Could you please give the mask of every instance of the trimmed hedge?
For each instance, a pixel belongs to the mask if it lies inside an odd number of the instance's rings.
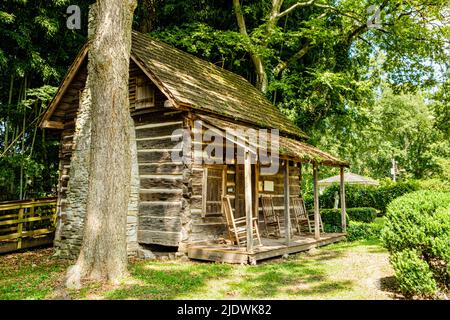
[[[341,213],[340,209],[320,209],[320,212],[324,226],[324,231],[328,233],[340,232],[342,231],[341,224]],[[348,220],[348,216],[347,214],[347,218]]]
[[[406,295],[435,295],[439,289],[444,291],[450,289],[450,193],[427,191],[418,191],[403,196],[395,200],[388,206],[385,226],[382,231],[381,237],[385,247],[389,250],[391,257],[391,262],[394,268],[396,278],[402,291]]]
[[[406,249],[402,251],[393,253],[390,259],[391,263],[393,266],[400,290],[408,295],[415,294],[419,294],[424,296],[433,295],[437,292],[438,288],[436,283],[433,279],[433,274],[429,266],[425,261],[421,259],[417,251],[412,249]]]
[[[448,181],[437,179],[430,179],[426,180],[418,180],[417,182],[418,186],[419,184],[420,190],[426,190],[442,192],[450,192],[450,181]]]
[[[323,224],[326,232],[341,232],[341,209],[320,209]],[[377,210],[373,208],[347,208],[347,221],[352,221],[359,222],[370,223],[374,221],[377,215]]]
[[[379,239],[380,237],[383,226],[379,224],[373,223],[369,223],[350,221],[347,228],[347,241],[363,240],[374,239]]]
[[[349,220],[354,221],[369,223],[370,223],[374,222],[376,217],[377,217],[377,211],[375,208],[365,207],[359,207],[357,208],[348,208],[346,209]]]
[[[378,186],[368,186],[352,185],[346,184],[346,202],[347,208],[368,207],[377,209],[381,215],[385,214],[387,206],[391,201],[407,193],[419,190],[419,183],[411,182],[391,182]],[[319,203],[322,208],[330,208],[334,207],[335,195],[337,191],[339,194],[339,184],[333,184],[325,189],[323,194],[319,198]],[[310,208],[313,203],[312,196],[305,197],[305,204]]]

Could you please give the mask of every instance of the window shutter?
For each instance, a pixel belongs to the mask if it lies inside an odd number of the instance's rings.
[[[136,93],[135,108],[136,110],[145,108],[154,107],[155,105],[155,95],[154,88],[148,80],[142,77],[140,77],[136,79]]]

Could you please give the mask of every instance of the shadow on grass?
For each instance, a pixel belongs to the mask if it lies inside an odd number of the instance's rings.
[[[381,290],[390,294],[397,299],[406,299],[404,295],[401,292],[397,281],[395,277],[396,276],[387,276],[389,277],[384,277],[379,280],[380,282],[380,288]]]
[[[186,294],[193,294],[201,292],[204,287],[209,280],[225,277],[233,270],[233,266],[224,264],[196,263],[183,263],[139,262],[132,266],[131,274],[137,282],[136,284],[126,285],[122,288],[116,289],[105,294],[105,299],[175,299]]]
[[[291,257],[287,261],[282,260],[267,262],[257,266],[249,267],[244,277],[229,284],[229,288],[235,290],[245,297],[260,298],[273,298],[281,295],[288,296],[321,295],[334,292],[351,287],[351,283],[346,281],[333,281],[327,278],[327,271],[323,261],[337,259],[344,254],[338,251],[321,251],[314,254],[309,254],[301,253]]]
[[[119,288],[103,294],[105,299],[149,299],[206,298],[213,296],[226,297],[230,295],[247,298],[275,298],[279,296],[287,296],[320,295],[351,289],[352,283],[348,281],[332,281],[327,278],[326,269],[322,261],[335,259],[341,256],[343,252],[320,251],[315,255],[300,254],[291,257],[287,260],[278,260],[267,262],[254,266],[240,266],[224,264],[201,263],[151,262],[139,262],[134,265],[131,272],[136,283],[125,285]]]
[[[52,249],[40,249],[38,250],[29,250],[25,252],[15,253],[2,256],[0,260],[0,300],[19,300],[42,299],[47,298],[52,292],[54,287],[64,273],[67,267],[67,262],[51,258]]]

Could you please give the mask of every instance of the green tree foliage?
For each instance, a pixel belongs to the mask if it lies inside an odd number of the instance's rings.
[[[381,182],[381,186],[367,186],[346,184],[345,188],[346,194],[346,202],[347,208],[357,208],[364,207],[373,208],[379,211],[380,214],[384,214],[389,203],[393,200],[407,193],[415,191],[419,189],[418,183],[406,181],[395,182],[397,183],[386,180]],[[321,208],[333,208],[334,206],[336,194],[339,194],[340,184],[333,184],[325,189],[323,193],[319,197],[319,203]],[[308,207],[312,207],[312,194],[308,193],[306,198],[306,204]]]
[[[440,165],[440,159],[450,156],[450,145],[443,138],[443,134],[435,128],[436,122],[432,109],[425,102],[423,97],[419,94],[395,95],[389,90],[385,90],[380,100],[369,111],[373,118],[371,122],[370,130],[365,137],[365,148],[361,151],[365,152],[367,159],[366,163],[378,177],[384,172],[388,172],[391,165],[391,159],[396,159],[401,169],[405,170],[407,175],[417,178],[423,178],[438,172],[442,173],[443,169]]]
[[[77,51],[83,43],[85,38],[83,32],[66,29],[66,10],[70,2],[66,0],[39,1],[35,0],[3,0],[0,5],[0,139],[0,200],[45,196],[55,191],[56,185],[58,146],[57,137],[52,133],[41,130],[37,127],[40,117],[55,93],[56,89]],[[86,0],[83,9],[88,5]]]
[[[252,57],[257,56],[262,62],[268,81],[266,94],[278,107],[310,135],[312,143],[351,161],[353,171],[379,178],[389,176],[392,157],[397,160],[405,178],[410,177],[420,178],[435,175],[442,177],[448,170],[449,139],[443,133],[448,122],[448,98],[443,84],[447,76],[450,31],[448,2],[444,1],[287,1],[233,1],[241,6],[232,6],[231,2],[211,2],[199,0],[178,1],[169,0],[160,3],[157,9],[158,23],[152,35],[211,62],[240,74],[257,85],[257,69]],[[435,90],[441,88],[433,101],[416,90]],[[236,9],[240,11],[245,24],[245,33],[235,18]]]
[[[236,52],[245,51],[246,66],[240,63],[241,69],[234,69],[256,83],[255,73],[249,75],[248,70],[253,69],[251,55],[260,57],[269,81],[268,96],[292,117],[305,130],[324,126],[321,120],[334,115],[345,122],[347,117],[354,118],[355,109],[372,101],[372,86],[378,82],[383,72],[386,79],[394,88],[413,89],[435,83],[436,77],[430,62],[446,65],[448,61],[445,46],[448,40],[449,28],[445,23],[448,19],[445,1],[325,1],[274,1],[270,2],[255,0],[238,2],[245,23],[246,33],[240,32],[239,24],[233,20],[236,9],[228,2],[212,2],[197,0],[180,1],[171,0],[163,2],[157,9],[158,27],[152,33],[204,58],[216,60],[209,49],[214,41],[218,46],[214,53],[219,53],[222,47],[236,46]],[[225,33],[238,33],[234,41],[219,41]],[[222,55],[221,60],[227,61],[231,56]],[[378,7],[380,11],[379,19],[375,12]]]
[[[388,176],[391,158],[395,157],[406,177],[436,177],[447,180],[450,171],[449,154],[449,134],[448,55],[450,34],[449,7],[447,0],[369,0],[365,1],[343,0],[273,0],[218,1],[200,0],[141,0],[135,15],[134,27],[177,47],[241,75],[262,88],[270,100],[310,135],[312,143],[351,162],[353,171],[378,178]],[[77,0],[82,12],[82,30],[68,30],[66,26],[68,0],[3,0],[0,4],[0,144],[3,177],[0,186],[11,197],[23,197],[28,173],[26,157],[45,167],[42,172],[45,182],[54,174],[56,155],[55,140],[48,134],[36,129],[36,120],[43,111],[42,103],[49,97],[41,97],[38,104],[24,105],[21,101],[29,99],[29,89],[40,89],[50,94],[54,90],[44,86],[57,86],[74,57],[86,38],[88,5],[94,1]],[[333,171],[324,168],[321,174],[325,176]]]

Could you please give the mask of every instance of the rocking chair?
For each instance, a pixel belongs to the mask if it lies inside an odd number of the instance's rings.
[[[281,231],[280,220],[279,216],[274,209],[273,200],[271,196],[261,196],[260,200],[264,218],[265,232],[267,236],[272,236],[277,238],[281,238]]]
[[[293,208],[291,220],[292,220],[292,227],[296,233],[300,235],[303,232],[312,232],[312,228],[309,217],[308,215],[302,198],[298,197],[291,197],[291,203]]]
[[[304,203],[303,198],[299,197],[293,197],[291,200],[293,208],[293,215],[291,219],[293,223],[292,224],[293,228],[295,228],[297,233],[300,234],[304,232],[314,233],[315,227],[314,212],[307,212]],[[324,229],[322,219],[319,212],[319,229],[324,233]]]
[[[225,216],[226,220],[229,239],[235,244],[239,247],[246,244],[247,240],[246,225],[246,217],[236,218],[234,216],[230,200],[230,196],[224,196],[222,200],[223,205],[223,209]],[[252,218],[253,226],[253,238],[257,238],[259,245],[262,245],[260,237],[258,225],[258,221],[257,217]]]

